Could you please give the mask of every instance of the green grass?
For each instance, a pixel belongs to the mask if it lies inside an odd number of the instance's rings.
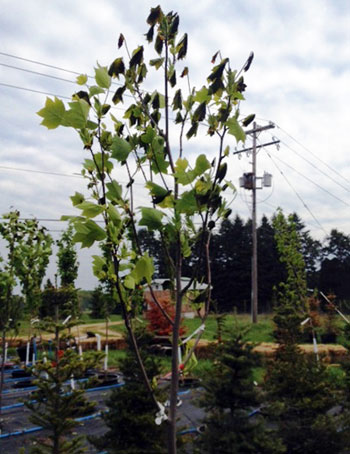
[[[230,333],[240,331],[245,332],[244,338],[249,341],[254,343],[267,342],[273,342],[273,327],[272,316],[268,315],[261,315],[257,324],[252,324],[250,320],[250,315],[238,315],[228,314],[225,318],[225,332],[223,336],[224,338],[230,335]],[[218,331],[218,324],[215,315],[210,315],[207,320],[205,325],[206,325],[202,338],[211,341],[217,339]],[[192,333],[199,327],[201,323],[200,319],[197,318],[193,319],[184,319],[183,325],[187,328],[186,335],[190,335]]]

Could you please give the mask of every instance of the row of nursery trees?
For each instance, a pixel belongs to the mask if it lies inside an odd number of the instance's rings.
[[[213,232],[210,245],[212,292],[212,298],[216,300],[218,310],[222,312],[232,312],[235,308],[241,312],[250,312],[251,286],[251,257],[252,229],[251,220],[245,221],[237,215],[234,219],[229,218],[223,220],[218,229]],[[305,225],[297,214],[293,213],[292,218],[300,237],[302,254],[305,264],[308,289],[318,289],[324,293],[336,295],[338,302],[342,302],[345,310],[350,299],[350,282],[347,277],[350,272],[350,236],[333,229],[323,242],[313,239]],[[274,288],[286,278],[286,268],[280,263],[276,240],[276,215],[269,219],[264,215],[257,229],[258,249],[258,281],[259,311],[264,312],[270,312],[275,298]],[[162,246],[161,239],[153,233],[144,229],[139,234],[141,244],[145,250],[150,251],[155,263],[155,277],[167,279],[169,275],[169,269],[167,257]],[[191,256],[183,261],[183,272],[185,276],[190,275],[193,266],[198,260],[199,251],[195,248]]]
[[[178,348],[172,348],[170,385],[165,397],[154,379],[158,373],[157,365],[146,351],[147,341],[136,329],[134,305],[139,303],[140,286],[151,286],[156,263],[142,242],[140,233],[142,226],[159,238],[165,252],[174,301],[174,314],[166,312],[153,293],[154,301],[172,328],[171,341],[173,346],[179,346],[183,297],[190,286],[205,282],[208,287],[198,295],[196,302],[202,309],[200,316],[204,326],[209,313],[213,286],[210,246],[214,231],[232,213],[229,204],[234,197],[235,187],[226,177],[230,156],[230,143],[245,141],[244,128],[254,120],[254,114],[242,119],[239,113],[245,90],[244,75],[254,59],[252,53],[240,70],[233,70],[229,59],[217,52],[212,58],[212,69],[201,88],[192,87],[189,68],[184,64],[188,45],[188,34],[179,36],[179,17],[174,11],[165,15],[159,6],[152,9],[147,19],[146,41],[153,46],[156,55],[147,62],[142,44],[130,52],[125,36],[120,34],[117,47],[120,54],[108,67],[97,65],[94,80],[83,74],[76,79],[81,88],[66,106],[59,98],[48,99],[39,113],[46,128],[68,127],[76,131],[87,154],[82,171],[87,183],[87,194],[76,193],[70,198],[79,215],[62,218],[70,221],[75,230],[74,241],[84,247],[101,244],[102,254],[94,257],[93,270],[96,276],[111,287],[124,319],[130,354],[121,367],[127,384],[113,394],[109,402],[110,410],[104,417],[110,430],[95,444],[109,452],[139,453],[144,452],[176,454],[181,448],[177,433],[177,408],[180,371],[191,361],[193,350],[199,342],[201,331],[195,338],[180,367]],[[340,446],[346,446],[347,418],[339,419],[327,412],[336,404],[327,371],[320,362],[307,362],[297,346],[299,326],[306,313],[306,295],[305,266],[296,244],[288,245],[297,239],[281,212],[277,217],[282,224],[275,230],[282,233],[277,245],[286,267],[285,281],[277,297],[276,335],[281,347],[267,377],[266,402],[275,402],[275,409],[267,403],[261,408],[261,415],[252,423],[247,412],[258,404],[258,394],[251,378],[256,356],[239,335],[218,349],[215,367],[216,372],[208,382],[203,405],[207,412],[206,429],[195,448],[200,452],[339,452]],[[40,390],[35,397],[40,404],[32,406],[34,420],[52,431],[52,437],[39,443],[33,452],[74,453],[82,452],[79,439],[65,439],[74,425],[73,416],[83,396],[79,390],[62,393],[63,381],[95,362],[90,357],[80,361],[74,350],[58,359],[59,333],[65,328],[56,309],[50,323],[56,339],[56,357],[54,362],[44,362],[34,368]],[[209,160],[205,154],[199,154],[191,161],[188,145],[204,129],[214,152]],[[149,203],[139,208],[134,203],[135,183],[144,183],[143,195],[149,194]],[[270,432],[262,419],[265,411],[275,417],[274,431]],[[191,264],[188,284],[182,286],[182,277],[189,259]],[[148,92],[147,80],[160,81],[161,89]],[[117,114],[113,106],[120,104],[126,108],[123,116]],[[169,408],[164,408],[165,400],[169,400]]]

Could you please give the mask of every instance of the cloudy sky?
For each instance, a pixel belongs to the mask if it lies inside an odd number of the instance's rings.
[[[258,153],[258,177],[266,171],[273,175],[272,187],[258,191],[258,217],[272,215],[279,205],[287,212],[297,211],[315,238],[323,239],[334,227],[350,235],[349,205],[350,169],[348,136],[350,115],[350,4],[347,0],[204,0],[197,2],[186,0],[165,0],[160,3],[164,11],[173,10],[179,12],[181,31],[189,33],[189,48],[187,60],[193,85],[200,88],[210,71],[212,55],[218,50],[230,59],[232,67],[240,68],[252,50],[256,56],[246,78],[246,100],[241,110],[243,114],[255,113],[259,125],[275,124],[275,128],[260,134],[258,140],[261,145],[277,138],[281,141],[279,149],[275,146],[263,148]],[[76,191],[86,193],[84,181],[78,176],[85,154],[74,132],[67,129],[48,130],[40,125],[41,120],[35,113],[44,106],[46,93],[68,99],[77,88],[74,84],[76,73],[92,74],[97,61],[102,65],[109,65],[117,55],[117,40],[120,32],[124,34],[131,49],[145,43],[143,34],[148,30],[145,21],[151,7],[157,4],[148,0],[58,0],[49,2],[42,0],[1,0],[0,25],[0,213],[5,213],[12,207],[18,209],[23,217],[38,217],[57,240],[64,225],[56,220],[63,214],[75,214],[68,197]],[[88,289],[96,285],[90,270],[89,250],[79,254],[81,265],[78,286]],[[229,175],[237,186],[239,176],[251,169],[251,156],[242,155],[241,159],[232,155]],[[250,193],[240,188],[232,207],[234,212],[245,218],[250,217],[251,207]],[[189,157],[199,152],[211,153],[211,144],[204,134],[194,145],[186,144]],[[49,272],[55,273],[53,263]]]

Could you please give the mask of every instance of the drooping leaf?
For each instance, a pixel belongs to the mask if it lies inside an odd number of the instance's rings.
[[[251,123],[253,122],[255,118],[255,114],[251,114],[249,115],[243,119],[242,124],[245,128],[246,127]]]
[[[119,78],[119,75],[125,73],[125,67],[124,63],[123,58],[116,58],[110,66],[108,71],[108,75],[112,77],[116,77]]]
[[[163,47],[164,42],[163,39],[162,40],[158,34],[156,37],[156,38],[154,46],[155,49],[159,56],[160,55],[161,55]]]
[[[243,70],[246,72],[248,71],[250,67],[254,57],[254,52],[251,52],[247,60],[247,61],[244,66]]]
[[[189,69],[188,71],[188,67],[185,67],[182,72],[180,77],[182,78],[188,75]]]
[[[182,94],[181,89],[178,89],[175,94],[173,100],[173,104],[172,102],[173,108],[174,110],[181,109],[182,109]]]
[[[124,36],[121,32],[118,39],[118,48],[119,50],[122,46],[125,40]]]
[[[125,161],[128,157],[132,149],[131,145],[124,139],[118,136],[114,136],[111,148],[113,158],[116,159],[121,162]]]
[[[151,43],[153,41],[154,31],[154,25],[152,25],[149,29],[147,33],[145,35],[146,37],[146,41],[147,39],[148,43]]]
[[[91,105],[90,100],[89,94],[85,91],[82,90],[74,94],[73,99],[83,99],[90,105]]]
[[[213,56],[211,62],[213,64],[215,64],[216,60],[217,57],[220,51],[217,51]]]
[[[102,88],[109,89],[111,84],[111,78],[108,73],[108,68],[106,67],[98,66],[95,70],[95,80],[98,86]]]
[[[156,24],[157,22],[158,24],[163,16],[163,13],[161,8],[159,5],[156,7],[151,9],[150,13],[147,19],[147,23],[151,26]]]
[[[214,67],[211,73],[208,77],[208,81],[213,81],[222,77],[225,67],[228,62],[228,58],[224,58],[220,64]]]
[[[139,46],[138,48],[133,51],[132,57],[130,60],[129,64],[130,68],[136,67],[136,66],[141,64],[143,60],[143,53],[144,49],[143,46]]]
[[[186,135],[187,139],[189,139],[193,136],[196,136],[198,129],[198,122],[193,122],[190,128],[187,132]]]
[[[54,129],[63,124],[65,115],[65,107],[63,102],[56,97],[55,96],[54,100],[47,98],[45,103],[45,107],[36,113],[43,118],[41,124],[49,129]]]
[[[159,69],[162,65],[164,61],[164,57],[159,58],[150,60],[150,62],[149,62],[151,66],[153,66],[157,69]]]
[[[197,108],[194,112],[192,117],[193,121],[198,122],[204,120],[206,113],[206,102],[202,102]]]
[[[114,104],[118,104],[119,102],[123,102],[123,98],[122,96],[126,89],[126,86],[120,86],[116,91],[112,99],[112,101]]]
[[[187,53],[188,40],[188,36],[186,32],[176,47],[176,49],[177,55],[179,60],[185,58]]]

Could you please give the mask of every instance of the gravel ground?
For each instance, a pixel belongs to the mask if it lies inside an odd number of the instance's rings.
[[[31,388],[25,389],[13,389],[14,381],[11,381],[11,375],[7,373],[2,405],[2,436],[9,433],[19,432],[35,427],[29,420],[30,411],[23,406],[7,409],[6,407],[21,403],[24,400],[30,399]],[[97,413],[106,409],[105,402],[112,389],[101,389],[87,393],[88,400],[96,402],[96,408],[92,419],[84,420],[79,423],[73,435],[101,435],[107,430],[101,417],[93,417]],[[182,402],[178,409],[179,418],[178,423],[179,430],[182,430],[198,426],[203,415],[202,410],[194,406],[194,401],[201,391],[197,389],[181,389],[179,395]],[[12,435],[4,438],[0,438],[0,454],[9,454],[18,453],[19,449],[24,447],[26,454],[29,450],[30,446],[36,443],[38,439],[47,437],[47,433],[42,430],[26,434]],[[90,454],[97,454],[96,450],[90,443],[86,442],[86,452]]]

